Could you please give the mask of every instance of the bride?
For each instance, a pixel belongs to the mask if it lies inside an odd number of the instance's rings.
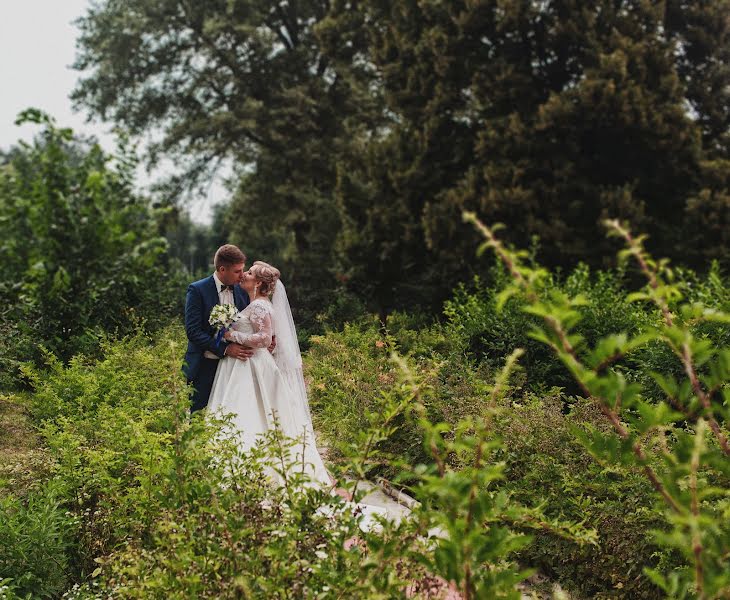
[[[219,361],[208,405],[211,414],[232,414],[232,424],[239,436],[243,449],[247,450],[255,445],[259,436],[278,426],[284,435],[298,440],[294,448],[299,464],[304,462],[306,473],[312,481],[326,487],[332,487],[332,481],[317,449],[307,399],[302,369],[302,361],[288,299],[277,268],[259,260],[241,277],[241,287],[248,293],[251,303],[240,312],[237,319],[225,334],[225,339],[255,349],[253,354],[246,362],[228,356]],[[267,350],[276,334],[276,349],[273,355]]]
[[[224,334],[226,340],[244,345],[255,350],[247,362],[227,356],[219,361],[208,406],[212,414],[231,415],[234,429],[244,450],[252,448],[260,436],[277,426],[286,437],[298,440],[292,449],[298,471],[304,463],[304,472],[312,483],[346,499],[345,505],[360,516],[360,527],[364,532],[379,527],[378,519],[390,519],[388,509],[363,502],[352,503],[347,492],[336,488],[317,449],[308,403],[297,336],[285,288],[281,282],[279,270],[263,261],[256,261],[248,271],[242,274],[241,286],[249,295],[251,302],[240,313],[228,332]],[[273,355],[267,350],[276,334],[276,348]]]

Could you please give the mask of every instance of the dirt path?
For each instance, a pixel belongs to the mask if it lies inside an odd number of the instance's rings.
[[[50,468],[48,457],[41,446],[39,437],[32,424],[26,408],[28,396],[24,394],[14,394],[10,395],[0,394],[0,495],[11,493],[17,496],[23,495],[47,473]]]

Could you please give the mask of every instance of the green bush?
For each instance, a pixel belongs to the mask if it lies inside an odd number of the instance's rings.
[[[525,348],[525,354],[521,362],[525,372],[525,386],[534,391],[542,391],[552,386],[562,387],[570,395],[579,391],[571,376],[551,350],[530,336],[530,330],[539,323],[538,318],[523,313],[519,298],[509,299],[501,310],[496,310],[500,294],[508,282],[504,270],[495,266],[492,270],[492,283],[488,287],[478,278],[471,287],[461,286],[456,290],[454,298],[445,304],[445,314],[455,337],[462,337],[469,353],[489,365],[497,363],[515,347]],[[585,265],[581,265],[562,281],[557,277],[548,274],[545,286],[552,290],[562,290],[572,294],[581,294],[587,302],[580,308],[584,317],[579,332],[591,343],[607,334],[624,331],[635,333],[656,320],[640,307],[626,302],[621,273],[601,271],[592,274]]]
[[[450,438],[461,418],[483,414],[488,380],[512,347],[523,346],[527,351],[519,363],[525,370],[513,377],[515,387],[505,411],[495,422],[495,431],[503,438],[504,488],[527,506],[539,495],[546,516],[582,523],[596,529],[598,546],[582,545],[549,531],[534,533],[535,541],[520,553],[525,563],[536,566],[581,594],[655,598],[663,592],[643,573],[646,566],[668,571],[682,568],[685,560],[675,551],[660,544],[652,532],[667,529],[664,512],[656,506],[654,490],[642,475],[628,468],[597,462],[575,436],[575,428],[587,431],[585,423],[605,430],[605,418],[596,404],[572,398],[567,392],[580,390],[569,371],[549,347],[529,336],[531,326],[539,326],[540,319],[522,311],[519,295],[507,301],[501,312],[496,307],[501,292],[510,283],[498,268],[492,288],[478,282],[470,292],[462,286],[446,307],[446,322],[430,323],[417,315],[394,314],[384,330],[377,320],[352,322],[341,331],[314,338],[306,363],[316,427],[337,460],[347,453],[348,442],[341,431],[356,431],[367,426],[367,415],[378,407],[378,399],[393,386],[398,373],[389,356],[393,349],[409,354],[411,366],[435,391],[423,402],[429,419],[445,422],[443,437]],[[592,272],[581,266],[562,282],[546,274],[545,293],[562,293],[585,298],[576,308],[582,316],[575,329],[589,348],[608,334],[624,332],[634,335],[657,329],[661,318],[649,307],[628,300],[622,273]],[[664,343],[650,340],[614,367],[627,379],[645,387],[647,399],[663,399],[663,392],[652,377],[652,372],[682,375],[682,365]],[[380,444],[385,454],[380,473],[393,477],[397,472],[385,457],[401,457],[408,461],[427,460],[427,450],[421,446],[415,425],[406,419]],[[704,302],[716,311],[728,308],[728,287],[714,268],[704,278],[687,271],[680,276],[691,302]],[[728,328],[717,322],[697,322],[692,326],[697,336],[720,346],[728,341]]]
[[[730,418],[730,349],[707,334],[730,325],[730,313],[707,304],[695,300],[689,279],[678,278],[666,260],[656,260],[644,249],[645,236],[634,237],[628,227],[615,220],[605,222],[610,235],[623,239],[624,249],[618,254],[622,264],[635,264],[646,284],[625,301],[640,303],[657,322],[637,333],[618,332],[590,342],[580,332],[586,298],[552,287],[548,272],[525,262],[526,252],[509,249],[473,213],[464,213],[464,220],[472,223],[485,239],[480,249],[491,248],[506,267],[512,279],[502,296],[519,297],[522,311],[540,320],[530,335],[551,349],[570,373],[584,396],[596,405],[604,417],[600,427],[587,422],[572,430],[579,441],[600,463],[640,473],[653,488],[656,501],[661,505],[666,529],[651,532],[659,545],[681,557],[681,564],[661,569],[643,565],[645,575],[671,597],[725,598],[730,590],[730,567],[727,550],[730,540],[727,516],[730,485],[730,443],[728,425]],[[638,354],[659,347],[671,357],[660,370],[627,377]],[[650,376],[662,394],[654,395],[643,382]]]
[[[571,428],[585,422],[600,422],[600,414],[595,406],[566,398],[560,391],[550,390],[538,396],[513,389],[493,425],[496,439],[502,439],[502,449],[495,457],[505,462],[504,481],[498,486],[518,503],[529,507],[539,502],[546,517],[580,523],[596,531],[597,545],[583,544],[552,530],[531,532],[534,540],[519,553],[524,565],[534,566],[579,594],[592,596],[613,592],[622,597],[659,598],[659,590],[642,574],[644,565],[672,564],[650,533],[663,524],[661,512],[656,510],[651,489],[640,476],[615,469],[607,472],[576,440]],[[462,353],[448,326],[435,325],[421,330],[407,329],[408,319],[399,315],[384,337],[376,321],[346,325],[345,330],[314,338],[306,363],[316,428],[335,460],[344,460],[350,440],[341,432],[362,430],[368,426],[367,414],[378,409],[379,399],[397,382],[397,366],[388,358],[391,347],[408,348],[412,353],[411,365],[433,391],[423,401],[429,419],[446,423],[442,436],[452,438],[460,420],[481,415],[486,408],[490,365],[479,364]],[[380,444],[384,453],[381,473],[393,477],[399,472],[386,457],[397,457],[409,462],[429,461],[416,425],[409,419],[401,419],[399,428]],[[522,380],[518,371],[514,382]],[[456,466],[457,457],[448,459]],[[445,355],[432,350],[439,347]]]
[[[79,356],[72,359],[67,367],[53,355],[48,355],[45,370],[26,369],[26,374],[35,386],[30,408],[51,455],[58,464],[57,475],[68,485],[70,501],[81,516],[80,575],[86,575],[96,569],[94,559],[104,555],[128,539],[142,534],[160,508],[160,499],[169,483],[166,477],[174,448],[173,441],[187,403],[187,391],[180,370],[180,358],[183,354],[184,337],[179,327],[162,330],[154,344],[145,333],[120,341],[105,340],[102,345],[103,360],[95,361]]]
[[[453,426],[461,419],[475,414],[484,405],[491,369],[477,366],[474,361],[462,353],[458,345],[438,323],[418,331],[406,328],[408,318],[399,313],[388,320],[389,333],[384,336],[377,320],[365,319],[345,325],[343,331],[312,337],[312,346],[306,358],[306,368],[315,427],[330,450],[330,457],[337,460],[347,453],[348,441],[341,431],[359,431],[367,426],[367,414],[377,409],[383,394],[390,390],[397,380],[399,369],[389,358],[392,351],[406,352],[420,379],[435,391],[425,403],[428,418],[435,422],[445,422]],[[398,428],[381,446],[386,453],[410,462],[428,460],[417,427],[406,419],[400,417]],[[394,474],[394,470],[384,463],[384,473]]]
[[[163,597],[170,598],[311,597],[336,597],[348,591],[365,594],[379,585],[386,591],[405,583],[393,576],[375,585],[369,584],[367,574],[375,568],[363,565],[358,553],[344,551],[346,540],[359,533],[353,515],[344,510],[335,522],[328,514],[340,512],[341,499],[295,485],[290,478],[288,489],[271,487],[263,476],[260,461],[268,459],[267,449],[275,452],[283,440],[274,435],[256,452],[242,455],[230,445],[215,439],[214,431],[197,418],[175,444],[177,454],[163,457],[168,464],[158,480],[149,487],[156,506],[154,515],[139,522],[140,530],[134,535],[127,535],[125,544],[114,547],[103,557],[98,557],[102,587],[115,597],[128,598]],[[127,510],[124,516],[128,522],[139,520]]]
[[[569,396],[581,391],[574,378],[551,349],[531,336],[530,332],[540,324],[540,318],[522,311],[523,299],[518,295],[507,300],[498,311],[500,296],[510,281],[502,265],[491,269],[489,286],[477,277],[471,286],[460,285],[455,291],[454,297],[445,303],[447,337],[463,347],[468,354],[493,369],[514,347],[526,349],[520,363],[525,371],[525,385],[533,391],[541,392],[553,386],[562,387]],[[628,293],[638,288],[635,277],[630,277],[623,271],[590,271],[586,265],[579,265],[565,278],[546,272],[541,283],[545,294],[562,293],[583,299],[576,309],[581,316],[574,332],[582,337],[587,347],[592,347],[603,337],[620,333],[635,336],[660,326],[660,316],[646,306],[632,301]],[[638,382],[657,399],[661,397],[661,390],[653,383],[651,371],[670,372],[680,376],[683,368],[664,344],[651,343],[639,349],[618,366],[627,377]],[[679,270],[677,276],[688,302],[701,302],[708,308],[723,311],[730,309],[730,284],[715,263],[703,277],[687,269]],[[721,346],[730,343],[728,328],[716,323],[698,323],[695,328],[695,334]]]
[[[0,497],[0,578],[10,580],[6,583],[11,591],[21,597],[44,598],[58,597],[66,588],[69,581],[74,550],[77,520],[62,503],[65,495],[58,481],[31,492],[23,499],[10,496]]]
[[[492,498],[491,486],[479,493],[478,513],[491,527],[481,528],[481,518],[464,528],[464,514],[473,510],[474,500],[464,496],[462,506],[450,501],[450,512],[441,511],[438,498],[462,496],[462,487],[499,479],[499,467],[487,461],[448,477],[426,476],[434,461],[425,459],[422,468],[411,467],[411,479],[422,479],[424,507],[413,519],[366,532],[359,531],[357,520],[339,496],[300,485],[288,469],[285,487],[272,487],[263,476],[261,462],[284,461],[286,441],[274,433],[253,454],[241,454],[219,425],[199,417],[187,419],[188,393],[178,365],[185,341],[180,327],[166,329],[154,340],[143,334],[119,341],[103,341],[101,361],[74,357],[67,366],[49,354],[45,370],[25,369],[35,388],[30,407],[56,466],[55,477],[65,485],[58,505],[67,507],[78,533],[60,563],[64,579],[75,584],[64,597],[77,599],[107,596],[126,598],[353,597],[401,597],[409,585],[416,591],[444,576],[471,590],[490,590],[495,597],[516,597],[515,585],[522,577],[509,559],[525,536],[514,533],[506,516],[520,517],[520,507],[506,507],[504,497]],[[350,473],[360,474],[378,452],[373,441],[388,437],[407,413],[405,406],[414,401],[414,394],[391,379],[393,391],[384,390],[361,428],[350,440],[356,442],[349,456]],[[428,532],[435,527],[464,532],[466,537],[427,542]],[[410,422],[414,445],[424,445],[426,421]],[[469,437],[459,437],[454,443],[467,455]],[[47,535],[58,544],[61,536]],[[471,554],[468,547],[485,549]]]
[[[662,549],[650,533],[654,530],[665,528],[662,511],[657,508],[651,486],[640,474],[618,467],[606,468],[591,457],[575,437],[572,429],[590,424],[603,428],[604,417],[594,403],[579,399],[570,400],[570,412],[565,412],[566,399],[558,392],[538,397],[529,394],[512,402],[495,421],[495,428],[503,442],[503,450],[499,457],[505,461],[506,486],[517,501],[533,503],[538,495],[546,516],[581,522],[597,531],[597,545],[581,545],[548,531],[536,532],[532,543],[521,552],[521,560],[526,564],[535,566],[551,578],[559,581],[582,597],[660,598],[664,595],[643,573],[643,567],[678,566],[681,560]]]

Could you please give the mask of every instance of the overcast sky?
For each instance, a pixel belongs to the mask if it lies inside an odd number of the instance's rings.
[[[0,0],[0,88],[0,148],[6,149],[19,139],[30,140],[39,128],[29,125],[15,126],[14,122],[19,112],[28,107],[40,108],[54,117],[59,125],[73,128],[76,132],[96,136],[106,150],[114,149],[114,138],[110,133],[111,125],[102,123],[86,123],[86,115],[73,112],[69,96],[79,75],[70,67],[74,61],[77,30],[72,22],[86,12],[90,0]],[[224,194],[220,187],[213,185],[210,198],[190,207],[193,218],[199,221],[209,221],[211,203]],[[143,186],[150,182],[150,177],[140,170],[139,183]]]

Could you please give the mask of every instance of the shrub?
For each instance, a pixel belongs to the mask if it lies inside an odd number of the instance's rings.
[[[581,389],[569,371],[550,348],[532,337],[530,332],[541,324],[540,318],[522,310],[524,299],[519,291],[500,306],[500,298],[510,281],[503,266],[497,265],[490,271],[490,286],[477,277],[471,286],[458,286],[452,299],[445,303],[445,336],[456,344],[461,343],[464,351],[492,369],[515,347],[526,349],[520,364],[525,370],[525,385],[533,391],[541,392],[554,386],[563,388],[568,395],[581,394]],[[567,277],[561,278],[554,274],[545,272],[541,284],[545,294],[561,293],[582,299],[575,308],[580,318],[574,330],[591,348],[601,339],[609,335],[623,333],[634,337],[660,326],[660,316],[646,306],[632,301],[630,293],[639,288],[635,276],[628,276],[624,270],[591,272],[587,266],[579,265]],[[684,369],[664,343],[652,342],[638,349],[617,366],[625,376],[640,383],[646,392],[659,400],[663,394],[650,375],[652,371],[670,372],[680,377]],[[688,303],[701,302],[709,309],[728,311],[730,307],[730,286],[715,263],[704,277],[687,269],[677,270],[677,276]],[[730,343],[728,328],[717,323],[698,322],[694,329],[696,336],[706,338],[721,346]]]
[[[461,419],[475,414],[484,404],[491,369],[479,367],[462,353],[458,343],[438,324],[416,331],[405,326],[406,316],[398,314],[387,321],[388,333],[383,336],[378,321],[365,319],[345,325],[343,330],[312,338],[312,346],[306,358],[306,367],[315,428],[329,448],[331,459],[343,458],[349,441],[342,431],[359,431],[367,426],[367,414],[377,409],[381,397],[397,382],[398,368],[390,359],[392,351],[406,351],[418,377],[434,391],[424,403],[428,418],[436,422],[445,422],[453,426]],[[386,453],[410,462],[425,461],[427,457],[414,424],[402,418],[398,421],[399,426],[381,446]],[[393,474],[394,470],[384,465],[385,472]]]
[[[530,337],[530,327],[538,327],[541,319],[522,310],[523,297],[516,293],[499,312],[497,305],[502,289],[510,284],[503,271],[496,271],[494,288],[477,281],[471,292],[462,286],[446,307],[446,323],[430,323],[418,316],[394,313],[383,330],[378,321],[364,319],[314,339],[306,362],[316,426],[338,460],[348,451],[342,431],[357,431],[367,425],[367,414],[377,408],[379,398],[392,386],[397,374],[387,356],[393,348],[408,353],[414,371],[435,389],[423,405],[430,419],[446,423],[442,435],[450,439],[460,419],[482,413],[489,378],[511,347],[524,344],[527,352],[520,362],[525,374],[513,376],[516,387],[507,409],[496,423],[496,431],[504,438],[505,480],[503,486],[527,506],[539,490],[546,516],[584,522],[596,530],[599,547],[581,545],[550,532],[535,533],[535,542],[522,551],[521,556],[581,594],[655,598],[663,592],[643,572],[648,566],[670,572],[684,567],[681,553],[658,542],[651,532],[667,530],[665,515],[656,507],[654,490],[643,476],[623,466],[596,461],[574,435],[574,429],[591,432],[584,424],[605,428],[605,418],[596,403],[587,403],[550,387],[555,383],[569,391],[583,391],[550,347]],[[588,349],[606,336],[623,332],[636,336],[658,329],[661,317],[649,307],[632,301],[623,287],[629,279],[621,273],[591,272],[580,266],[562,282],[546,273],[543,282],[545,294],[564,294],[583,298],[575,308],[581,317],[574,329]],[[655,371],[682,377],[683,365],[661,340],[649,340],[613,367],[627,379],[643,387],[647,401],[661,401],[665,394],[652,375]],[[681,273],[685,293],[692,302],[705,302],[713,311],[728,308],[728,289],[716,268],[702,278],[690,272]],[[419,439],[414,423],[404,420],[401,427],[380,443],[385,455],[412,461],[427,460],[427,451],[412,441]],[[692,325],[695,336],[720,345],[728,341],[728,328],[719,323],[698,321]],[[397,472],[384,457],[381,473],[393,477]],[[528,393],[519,392],[520,383]]]
[[[519,347],[526,349],[521,363],[525,371],[525,386],[534,391],[542,391],[553,386],[561,387],[570,395],[580,391],[568,371],[548,348],[530,336],[530,330],[540,322],[537,318],[522,311],[519,297],[508,299],[500,310],[497,309],[501,294],[508,282],[502,267],[496,266],[492,269],[492,284],[487,286],[478,278],[470,289],[463,285],[457,288],[454,298],[446,302],[444,312],[454,336],[462,337],[469,353],[486,364],[493,365],[514,348]],[[581,264],[563,281],[554,275],[546,274],[545,289],[581,295],[586,301],[580,308],[583,319],[578,332],[590,343],[608,334],[622,332],[638,333],[656,319],[637,305],[626,302],[622,284],[623,274],[606,271],[590,272],[587,266]]]
[[[263,477],[262,462],[272,464],[272,457],[283,457],[286,442],[275,433],[252,454],[241,454],[219,426],[197,416],[190,421],[185,416],[189,400],[179,368],[183,337],[180,328],[173,328],[152,341],[144,335],[116,342],[103,342],[104,359],[95,362],[76,356],[67,367],[50,355],[46,371],[25,370],[36,386],[31,407],[57,466],[57,477],[64,482],[63,503],[78,522],[74,553],[61,563],[65,579],[76,584],[65,598],[118,597],[214,598],[255,597],[402,597],[406,588],[425,589],[439,576],[455,580],[466,590],[482,590],[497,597],[515,597],[514,584],[522,578],[508,558],[523,537],[512,532],[507,517],[517,518],[522,514],[516,506],[506,510],[503,496],[493,499],[491,487],[478,494],[479,519],[465,529],[461,525],[473,499],[446,513],[437,500],[462,488],[497,479],[499,468],[483,459],[470,469],[447,477],[428,477],[423,468],[412,468],[412,477],[423,481],[423,509],[412,519],[364,532],[340,497],[301,485],[290,471],[283,487],[272,487]],[[356,474],[378,453],[372,441],[387,438],[415,396],[408,388],[396,385],[394,391],[385,391],[358,434],[364,440],[349,459]],[[433,525],[463,530],[468,536],[427,541]],[[412,424],[417,443],[423,445],[427,420]],[[465,457],[471,440],[467,434],[453,440]],[[468,546],[485,550],[470,554]],[[431,472],[433,460],[422,463]],[[482,516],[491,527],[481,528]]]
[[[655,532],[656,539],[664,548],[681,554],[684,564],[666,572],[644,566],[644,573],[668,595],[678,597],[723,598],[730,592],[730,572],[727,549],[730,544],[730,529],[726,518],[730,485],[728,422],[730,415],[728,382],[730,378],[730,347],[715,345],[710,337],[698,334],[698,324],[728,326],[730,314],[691,300],[685,281],[675,282],[675,274],[665,260],[655,261],[644,249],[644,236],[636,238],[618,221],[605,222],[610,234],[623,239],[626,248],[619,254],[621,261],[634,260],[647,285],[626,300],[643,301],[655,316],[658,324],[634,335],[624,333],[605,336],[590,346],[578,331],[585,298],[552,289],[546,271],[524,263],[525,252],[509,250],[473,214],[465,213],[464,219],[473,223],[485,238],[482,249],[492,248],[511,274],[513,282],[504,295],[521,295],[524,311],[541,321],[530,334],[553,350],[580,387],[583,396],[594,401],[604,416],[603,428],[587,424],[585,430],[575,429],[576,436],[600,462],[627,467],[644,475],[664,508],[667,532]],[[672,354],[674,365],[668,364],[666,370],[649,374],[664,394],[658,398],[646,392],[639,377],[631,381],[617,365],[648,344],[660,345]],[[676,377],[676,364],[681,365],[681,376]]]
[[[77,520],[63,504],[64,493],[57,480],[51,484],[33,491],[22,500],[13,496],[0,497],[0,577],[9,579],[6,583],[11,591],[21,597],[46,598],[58,597],[68,584],[75,541]]]
[[[524,565],[535,566],[565,586],[587,596],[612,592],[625,597],[659,598],[659,590],[642,574],[644,565],[677,564],[677,558],[666,554],[649,533],[663,524],[661,512],[656,510],[651,488],[641,476],[617,468],[606,471],[577,441],[571,429],[585,422],[599,423],[602,417],[596,406],[568,398],[558,390],[549,390],[539,395],[520,392],[519,386],[511,388],[493,424],[493,434],[503,442],[494,459],[504,461],[504,479],[496,486],[520,505],[532,506],[539,502],[546,519],[563,519],[596,530],[597,545],[587,544],[553,530],[531,531],[534,541],[519,552]],[[407,319],[398,316],[399,321],[384,336],[376,321],[350,324],[342,331],[315,338],[306,362],[314,417],[320,435],[330,446],[333,459],[344,461],[352,439],[341,432],[368,429],[368,413],[377,413],[382,398],[398,380],[398,373],[388,354],[389,347],[409,348],[412,355],[409,365],[432,391],[422,400],[428,419],[444,423],[441,435],[452,440],[461,420],[478,417],[486,409],[490,366],[479,364],[458,351],[458,341],[451,338],[448,326],[435,325],[418,331],[406,328]],[[411,420],[402,418],[397,430],[379,444],[383,451],[380,473],[393,478],[400,472],[388,458],[398,458],[408,462],[429,462],[428,450],[422,446],[418,425]],[[452,454],[445,460],[458,467],[458,458]],[[405,481],[415,494],[415,481]],[[512,377],[516,383],[521,380],[519,371]],[[432,351],[439,346],[446,355]]]
[[[512,402],[495,422],[495,428],[503,442],[503,450],[499,457],[505,461],[505,486],[516,500],[523,503],[534,502],[537,495],[547,517],[579,522],[596,530],[596,544],[582,545],[548,531],[535,532],[534,541],[521,552],[521,562],[538,567],[544,573],[583,597],[659,598],[664,595],[643,573],[643,567],[670,567],[682,564],[680,558],[664,550],[649,533],[665,527],[661,509],[657,508],[651,486],[641,475],[621,467],[606,468],[587,453],[573,433],[573,428],[584,428],[586,424],[604,428],[604,418],[596,404],[578,398],[567,401],[558,391],[538,397],[528,394]],[[568,403],[571,411],[563,410]]]
[[[179,368],[185,340],[179,328],[168,328],[160,333],[153,345],[145,333],[120,341],[105,340],[102,344],[103,360],[94,361],[81,356],[74,357],[67,366],[49,354],[45,371],[26,369],[26,374],[36,387],[29,407],[51,454],[58,464],[58,476],[66,483],[75,512],[81,515],[80,574],[85,575],[97,568],[94,559],[107,553],[125,540],[142,534],[160,507],[159,494],[165,495],[165,487],[157,488],[158,479],[164,484],[174,446],[173,437],[180,426],[183,412],[187,405],[186,388]]]

